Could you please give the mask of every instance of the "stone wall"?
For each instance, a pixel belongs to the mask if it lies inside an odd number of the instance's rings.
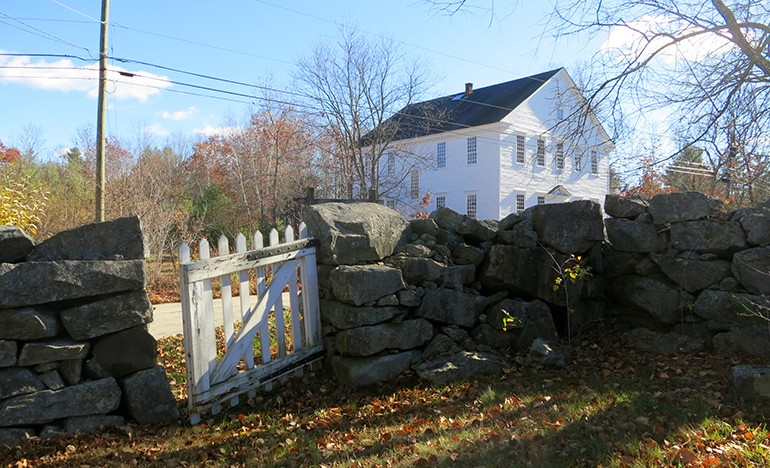
[[[608,196],[605,210],[610,217],[605,220],[608,241],[604,248],[608,304],[611,312],[623,320],[640,327],[632,332],[645,340],[631,339],[636,347],[673,351],[684,348],[689,350],[711,348],[720,353],[770,356],[769,321],[754,315],[758,312],[770,315],[770,207],[726,211],[724,204],[699,193],[690,192],[659,195],[649,200]]]
[[[577,332],[581,325],[602,314],[598,281],[579,280],[554,290],[560,267],[573,255],[580,255],[583,268],[600,259],[603,230],[599,205],[587,200],[564,205],[541,205],[498,222],[471,219],[444,208],[433,212],[430,218],[407,222],[396,213],[377,204],[343,205],[329,204],[313,206],[306,219],[310,236],[321,239],[319,275],[323,329],[331,369],[341,383],[356,386],[384,381],[412,367],[424,379],[443,382],[480,373],[497,372],[509,365],[492,352],[503,347],[529,352],[529,362],[562,365],[564,360],[548,346],[559,337],[558,316],[566,317],[567,294],[571,294],[570,307],[577,309],[569,328]]]
[[[606,219],[597,204],[589,201],[537,206],[499,221],[478,221],[441,208],[427,218],[407,222],[396,213],[377,204],[313,206],[306,219],[310,235],[322,240],[319,269],[323,332],[331,369],[342,384],[357,386],[384,381],[410,368],[428,380],[446,381],[478,373],[497,372],[507,365],[493,351],[508,348],[528,353],[521,363],[562,366],[565,361],[558,338],[576,335],[592,323],[610,318],[629,325],[628,341],[647,350],[666,352],[707,348],[729,353],[770,353],[768,321],[745,315],[768,303],[770,260],[770,210],[762,208],[725,212],[723,204],[694,193],[664,194],[648,200],[607,196]],[[591,274],[572,282],[566,268],[577,266]]]
[[[121,425],[126,417],[142,423],[168,422],[178,418],[178,411],[164,369],[156,363],[156,343],[145,326],[152,321],[152,308],[145,291],[144,252],[139,218],[131,217],[81,227],[60,233],[37,245],[18,228],[0,225],[0,445],[14,445],[32,436],[47,438],[69,432],[85,432],[105,426]]]

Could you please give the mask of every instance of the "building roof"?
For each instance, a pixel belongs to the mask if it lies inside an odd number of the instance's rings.
[[[530,76],[473,90],[468,96],[463,92],[409,105],[387,120],[385,124],[398,125],[393,141],[401,140],[484,125],[500,121],[540,88],[548,80],[561,70],[561,68]]]

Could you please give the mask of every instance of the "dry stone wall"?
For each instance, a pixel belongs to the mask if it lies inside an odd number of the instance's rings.
[[[86,432],[105,426],[121,425],[127,417],[142,423],[168,422],[178,419],[178,411],[164,369],[156,363],[156,343],[145,327],[152,319],[152,308],[145,290],[144,251],[139,218],[131,217],[81,227],[63,232],[37,245],[18,228],[0,225],[0,446],[14,445],[32,436],[47,438],[71,432]]]
[[[699,193],[689,192],[658,195],[649,200],[608,196],[605,208],[610,217],[605,220],[608,241],[604,247],[608,304],[612,313],[639,327],[634,333],[638,336],[648,336],[646,340],[630,340],[635,346],[672,351],[679,347],[690,349],[709,348],[725,353],[770,356],[769,322],[758,314],[770,315],[770,206],[726,211],[724,204]]]
[[[769,322],[751,313],[767,313],[770,269],[770,207],[727,211],[724,204],[697,193],[673,193],[645,199],[608,196],[603,214],[598,204],[588,201],[536,206],[497,222],[474,220],[442,207],[429,216],[406,223],[397,213],[375,204],[313,206],[306,220],[310,235],[325,240],[319,266],[322,322],[329,365],[341,383],[355,387],[385,381],[410,368],[424,378],[440,382],[480,373],[498,372],[507,365],[494,352],[508,348],[528,353],[521,363],[560,367],[566,362],[558,339],[577,334],[596,321],[612,319],[628,325],[625,338],[633,345],[654,352],[694,351],[706,348],[729,354],[770,354]],[[579,276],[572,283],[565,269],[578,265],[592,274]],[[335,216],[344,210],[344,220],[340,223]]]

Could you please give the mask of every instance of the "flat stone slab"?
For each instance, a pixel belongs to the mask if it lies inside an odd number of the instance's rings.
[[[138,371],[154,367],[157,361],[157,345],[156,341],[143,326],[138,326],[96,339],[93,346],[93,357],[91,366],[97,366],[99,370],[118,379]],[[124,351],[128,349],[132,351],[129,353]]]
[[[120,403],[121,392],[117,382],[111,377],[106,379],[91,381],[78,385],[66,387],[60,390],[45,390],[30,394],[13,397],[0,402],[0,427],[40,424],[50,422],[57,419],[95,414],[106,414],[116,409]]]
[[[85,260],[121,260],[144,259],[143,237],[139,217],[131,216],[98,223],[94,223],[81,226],[61,232],[42,242],[29,254],[28,261]]]
[[[17,342],[9,340],[0,340],[0,368],[5,367],[9,367],[15,365],[17,361]]]
[[[23,345],[17,363],[20,366],[30,366],[43,363],[65,360],[75,360],[85,358],[89,350],[89,343],[77,342],[66,339],[58,339],[44,342],[28,342]]]
[[[63,325],[73,339],[83,340],[105,335],[140,325],[152,322],[152,306],[144,289],[121,294],[77,307],[64,310],[60,313]]]
[[[0,309],[21,307],[127,291],[143,289],[145,281],[144,260],[127,260],[125,261],[69,261],[47,262],[28,262],[17,264],[0,264]]]
[[[0,339],[31,340],[36,340],[55,337],[61,329],[61,325],[56,312],[40,307],[24,307],[24,308],[0,310]]]
[[[389,320],[399,314],[405,314],[406,310],[396,307],[358,307],[336,301],[321,300],[321,317],[323,321],[329,323],[335,327],[341,329],[346,329],[359,327],[369,325],[375,325]]]
[[[405,320],[399,323],[388,323],[349,329],[339,332],[336,337],[336,347],[340,354],[351,356],[369,356],[387,349],[407,350],[417,348],[428,342],[433,337],[433,327],[427,320],[421,319]]]
[[[31,393],[38,391],[45,390],[46,386],[35,373],[25,368],[12,367],[8,368],[0,369],[0,400],[11,397]]]
[[[446,383],[458,380],[471,378],[478,375],[484,375],[501,373],[504,368],[508,367],[507,363],[498,357],[492,354],[477,352],[462,351],[452,355],[441,357],[435,360],[424,363],[416,367],[415,369],[420,378],[437,383]]]
[[[370,357],[351,357],[335,356],[331,358],[331,366],[337,380],[342,385],[353,388],[371,385],[390,380],[410,368],[419,358],[422,352],[415,350],[401,353]]]

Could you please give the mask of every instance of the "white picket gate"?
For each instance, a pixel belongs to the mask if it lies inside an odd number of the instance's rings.
[[[274,228],[269,235],[270,247],[264,247],[261,232],[254,233],[252,250],[247,250],[246,239],[241,233],[236,239],[236,253],[230,254],[228,239],[223,236],[218,241],[218,257],[210,257],[209,242],[203,238],[199,245],[199,260],[192,263],[189,245],[183,243],[179,249],[184,343],[187,373],[188,405],[191,423],[198,423],[203,412],[218,413],[226,401],[235,407],[241,394],[255,395],[258,387],[271,388],[272,382],[293,372],[301,373],[303,367],[323,358],[323,350],[320,335],[320,322],[315,249],[313,240],[307,238],[304,223],[300,227],[300,240],[294,240],[294,231],[290,226],[286,228],[284,243],[279,243],[278,233]],[[215,318],[216,313],[212,281],[219,281],[224,339],[217,344]],[[234,309],[231,276],[237,273],[240,286],[239,307]],[[249,271],[255,272],[258,296],[252,300],[249,284]],[[292,350],[288,350],[285,317],[290,325]],[[277,346],[277,356],[271,355],[271,341]],[[253,346],[258,332],[260,336],[258,350]],[[283,296],[287,293],[289,304],[284,304]],[[269,266],[272,272],[268,279],[266,270]],[[298,272],[302,293],[298,292]],[[262,361],[255,366],[255,355]],[[238,321],[242,325],[236,332]],[[288,284],[288,293],[283,292]]]

